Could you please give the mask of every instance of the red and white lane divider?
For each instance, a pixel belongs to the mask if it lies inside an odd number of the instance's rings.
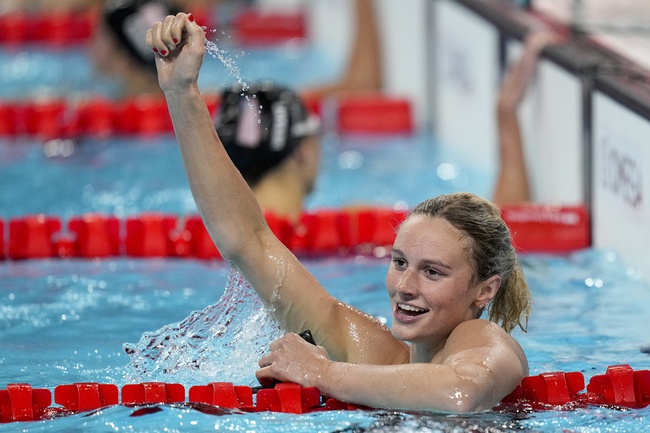
[[[187,397],[184,385],[176,383],[150,382],[123,385],[120,391],[117,385],[85,382],[59,385],[54,388],[54,402],[57,406],[52,406],[52,392],[48,389],[40,389],[24,383],[13,383],[0,391],[0,423],[41,420],[102,408],[119,404],[133,406],[162,404],[201,403],[225,409],[236,409],[249,412],[261,412],[266,411],[299,414],[330,410],[345,410],[372,409],[367,407],[343,402],[322,395],[318,389],[290,383],[278,383],[272,388],[254,389],[248,386],[236,386],[229,382],[217,382],[190,387]],[[552,372],[526,377],[513,393],[506,397],[497,408],[502,409],[524,407],[536,410],[568,409],[596,405],[603,405],[634,409],[643,408],[650,405],[650,370],[634,370],[629,364],[609,366],[605,374],[592,376],[586,388],[583,374],[579,372]]]
[[[59,49],[86,43],[96,30],[100,19],[100,12],[96,7],[85,11],[60,11],[49,13],[32,13],[24,11],[16,11],[0,14],[0,43],[12,47],[22,47],[28,44],[35,44]],[[303,10],[270,10],[262,8],[246,8],[236,10],[228,29],[235,41],[243,47],[277,45],[291,40],[308,38],[308,20]],[[190,11],[197,22],[209,29],[215,29],[218,9],[208,6],[193,5]]]
[[[0,219],[0,234],[8,233],[8,237],[0,236],[0,259],[18,260],[36,258],[102,258],[118,256],[141,257],[175,257],[213,259],[221,257],[199,216],[193,215],[183,217],[161,213],[143,213],[122,219],[108,215],[90,213],[69,218],[66,223],[60,217],[40,214],[12,218],[6,223]],[[268,224],[279,239],[299,256],[342,255],[364,255],[382,257],[389,255],[397,228],[407,215],[407,211],[384,208],[360,208],[352,210],[322,210],[304,213],[299,224],[293,225],[288,221],[270,214],[266,215]],[[590,247],[590,229],[586,210],[581,206],[560,206],[529,205],[525,207],[503,208],[503,217],[512,230],[515,247],[522,252],[563,253]]]

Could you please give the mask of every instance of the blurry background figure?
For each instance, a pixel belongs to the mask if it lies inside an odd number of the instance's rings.
[[[531,33],[525,38],[523,52],[520,57],[508,71],[503,80],[498,97],[496,113],[499,145],[499,164],[498,175],[493,194],[493,202],[500,205],[523,203],[531,201],[529,180],[523,148],[522,136],[517,113],[517,109],[534,74],[540,53],[546,46],[563,42],[566,38],[548,30],[538,30]]]
[[[295,223],[299,221],[305,198],[313,190],[319,169],[320,157],[320,120],[314,115],[309,113],[300,97],[288,88],[270,83],[250,84],[246,89],[236,85],[224,91],[216,121],[216,129],[231,159],[253,191],[261,208],[265,211]]]
[[[120,97],[131,97],[144,94],[162,95],[156,79],[156,70],[154,54],[146,45],[144,40],[147,29],[154,23],[164,19],[167,15],[174,14],[179,11],[169,0],[104,0],[99,16],[98,23],[89,47],[89,55],[92,59],[96,71],[118,83],[121,90]]]
[[[40,12],[44,13],[59,12],[74,12],[85,11],[97,7],[101,7],[105,0],[0,0],[0,13],[4,13],[12,11],[21,10],[29,12]],[[223,0],[172,0],[179,9],[190,8],[194,6],[200,6],[220,3]]]
[[[383,87],[382,51],[375,7],[372,0],[355,0],[355,31],[352,47],[347,62],[346,68],[339,80],[310,89],[303,92],[306,98],[321,99],[327,97],[349,92],[368,92],[381,91]]]
[[[221,3],[216,0],[21,0],[14,2],[7,0],[0,0],[0,12],[8,12],[18,10],[36,14],[47,14],[73,12],[91,12],[96,19],[93,35],[88,46],[88,52],[96,72],[115,84],[118,89],[118,97],[129,97],[145,94],[162,95],[156,79],[154,55],[146,46],[144,42],[146,31],[153,23],[162,20],[165,16],[185,10],[190,11],[194,8]]]
[[[352,93],[382,91],[382,81],[381,50],[373,0],[356,0],[355,9],[356,25],[353,43],[345,70],[340,79],[317,87],[296,91],[270,83],[253,84],[245,91],[238,84],[222,93],[220,110],[215,124],[220,137],[233,162],[252,189],[262,209],[295,224],[299,222],[306,198],[314,189],[320,162],[320,123],[317,117],[309,113],[305,105],[306,100],[315,101]]]

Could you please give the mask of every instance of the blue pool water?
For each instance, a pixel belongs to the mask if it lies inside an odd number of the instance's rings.
[[[162,136],[154,140],[133,138],[103,140],[82,140],[74,144],[74,152],[68,157],[47,157],[42,143],[29,140],[19,141],[0,140],[0,185],[6,185],[0,197],[0,217],[4,218],[35,213],[44,213],[66,217],[93,211],[123,216],[145,211],[159,211],[183,214],[196,212],[180,158],[180,153],[173,136]],[[322,171],[317,188],[309,198],[308,208],[336,207],[360,203],[389,206],[413,206],[433,194],[467,188],[486,195],[490,193],[491,175],[484,170],[464,166],[461,159],[440,149],[431,138],[421,135],[397,137],[358,136],[346,138],[327,133],[323,140]],[[408,166],[408,175],[395,169]]]
[[[89,61],[84,47],[67,50],[52,50],[36,47],[20,50],[0,46],[0,55],[3,60],[0,64],[0,98],[7,100],[24,100],[36,98],[51,97],[84,98],[90,95],[101,95],[112,98],[119,94],[119,85],[107,77],[97,74]],[[269,80],[294,87],[303,88],[325,82],[337,76],[342,68],[341,62],[327,57],[324,51],[302,44],[298,44],[260,49],[245,49],[237,48],[226,42],[222,43],[214,35],[211,39],[225,52],[218,55],[231,60],[235,68],[227,68],[220,61],[207,59],[200,75],[199,85],[202,90],[208,92],[218,92],[225,86],[241,78],[245,81]],[[75,67],[69,68],[72,63]]]
[[[125,384],[129,358],[122,350],[123,342],[136,343],[143,334],[184,319],[193,311],[199,311],[216,302],[223,293],[230,269],[223,263],[187,260],[142,260],[119,259],[98,261],[66,260],[39,260],[3,263],[0,268],[3,283],[0,292],[0,348],[0,388],[15,381],[53,389],[56,385],[85,381]],[[566,257],[529,255],[523,257],[524,269],[530,281],[536,306],[527,334],[515,333],[529,357],[532,375],[548,371],[582,371],[587,379],[594,374],[602,374],[607,366],[625,362],[637,369],[648,369],[649,357],[639,351],[639,346],[647,342],[645,305],[650,301],[650,290],[625,272],[625,267],[611,254],[585,250]],[[650,426],[649,409],[625,411],[601,408],[520,414],[498,413],[458,416],[407,413],[387,411],[355,412],[342,411],[303,415],[271,414],[232,414],[221,416],[209,415],[183,406],[163,405],[161,412],[137,418],[128,416],[136,409],[120,407],[48,421],[19,424],[24,431],[136,431],[151,431],[166,427],[173,431],[210,431],[217,429],[240,431],[366,431],[475,432],[530,431],[622,432],[645,431]],[[362,258],[328,258],[305,261],[308,267],[333,295],[378,317],[390,319],[384,284],[385,260]],[[217,380],[237,379],[240,384],[252,383],[255,365],[232,364],[226,356],[211,359],[221,368]],[[178,373],[151,378],[173,382],[183,375]],[[202,373],[195,378],[197,384],[206,384],[209,378]],[[0,425],[0,431],[15,431],[16,424]],[[261,339],[246,349],[251,351],[260,349]],[[249,326],[264,333],[256,321]],[[248,380],[242,378],[242,371],[248,371]]]
[[[134,379],[129,357],[123,350],[123,343],[137,343],[143,335],[183,320],[195,311],[216,311],[231,269],[220,261],[118,258],[103,260],[40,260],[0,262],[0,390],[10,383],[25,382],[40,388],[85,381],[121,384]],[[586,250],[567,255],[522,255],[522,261],[536,304],[527,334],[514,332],[529,357],[532,375],[550,371],[581,371],[586,377],[604,373],[608,365],[628,363],[635,369],[650,369],[650,357],[638,349],[650,343],[647,326],[650,287],[635,276],[615,254],[605,251]],[[70,156],[47,156],[42,143],[25,138],[0,141],[0,218],[43,212],[65,218],[96,210],[121,216],[152,210],[183,214],[196,212],[173,137],[165,136],[156,139],[122,138],[77,141]],[[208,414],[184,405],[160,405],[160,411],[133,418],[134,408],[118,406],[48,421],[0,425],[0,432],[107,431],[138,432],[156,431],[383,432],[635,432],[650,431],[650,408],[625,411],[612,408],[590,408],[527,413],[497,412],[460,416],[383,411],[338,411],[299,415],[268,413],[246,414],[235,413]],[[322,174],[308,204],[310,209],[365,204],[410,207],[429,196],[463,189],[489,197],[493,175],[479,167],[470,167],[454,154],[442,152],[431,137],[420,135],[392,137],[361,136],[341,137],[330,132],[324,137]],[[391,319],[384,287],[386,260],[361,257],[309,259],[304,263],[333,295],[387,322]],[[22,70],[21,61],[38,68],[31,55],[54,66],[49,70],[31,71],[46,92],[62,88],[55,64],[75,58],[80,65],[78,81],[67,85],[87,92],[111,86],[93,84],[82,53],[33,53],[11,53],[0,74],[7,83],[23,82],[30,77],[5,76],[6,69]],[[152,378],[171,381],[180,377],[185,385],[232,378],[238,383],[253,383],[254,363],[235,363],[217,348],[210,361],[219,369],[204,368],[200,375],[184,376],[182,371]],[[248,353],[265,349],[269,327],[252,321],[246,331],[259,337],[243,342],[238,349]],[[253,53],[260,61],[240,65],[245,74],[255,69],[269,76],[282,71],[282,61],[267,63],[263,53]],[[288,67],[297,82],[306,82],[315,69],[313,60]],[[15,92],[3,84],[3,98],[29,96],[27,89]],[[253,301],[241,312],[243,318],[255,314]],[[218,61],[205,63],[218,70]],[[296,52],[283,60],[289,63]],[[301,52],[305,60],[312,54]]]
[[[75,260],[41,260],[0,262],[0,388],[17,381],[51,389],[58,385],[84,381],[121,384],[138,380],[121,345],[138,343],[141,337],[215,304],[223,294],[230,270],[223,262],[163,259],[141,260],[122,258],[97,261]],[[610,252],[586,250],[566,256],[525,255],[521,258],[534,295],[535,309],[527,334],[515,333],[530,359],[531,375],[549,371],[582,371],[586,378],[603,373],[609,365],[628,363],[636,369],[650,369],[650,357],[638,349],[649,343],[646,305],[650,305],[650,288],[634,276],[620,259]],[[180,214],[196,212],[173,138],[165,137],[158,140],[126,139],[81,143],[70,157],[47,158],[40,143],[0,142],[2,185],[14,185],[0,193],[4,218],[41,211],[65,217],[95,210],[122,215],[148,210],[162,210]],[[240,431],[486,431],[534,431],[623,432],[650,429],[649,410],[623,411],[598,408],[525,414],[493,413],[459,417],[382,411],[321,413],[301,416],[281,414],[247,414],[209,415],[184,406],[162,406],[163,411],[142,417],[130,418],[133,408],[113,407],[95,413],[20,425],[26,431],[107,431],[151,431],[152,426],[180,430],[211,431],[216,428]],[[339,137],[330,133],[324,142],[323,167],[316,190],[309,203],[312,208],[339,206],[368,201],[378,205],[412,205],[429,195],[463,189],[489,195],[490,176],[441,151],[426,137]],[[359,257],[312,259],[305,263],[333,295],[389,322],[391,317],[384,288],[386,261]],[[140,376],[139,380],[179,381],[187,386],[228,379],[241,384],[254,384],[255,361],[234,364],[217,346],[212,361],[220,368],[208,368],[193,376],[184,370],[156,377],[157,372]],[[265,348],[268,334],[251,322],[248,332],[262,334],[240,349],[254,355]],[[408,177],[399,172],[397,160],[410,166]],[[14,431],[16,425],[0,425],[0,431]]]

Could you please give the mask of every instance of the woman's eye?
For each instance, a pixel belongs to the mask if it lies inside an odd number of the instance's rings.
[[[441,275],[441,273],[435,269],[429,268],[425,270],[426,273],[431,276],[436,276]]]

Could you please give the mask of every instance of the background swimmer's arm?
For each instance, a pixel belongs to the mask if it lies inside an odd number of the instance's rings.
[[[271,346],[272,352],[260,361],[261,368],[256,374],[262,383],[272,377],[279,380],[299,383],[304,386],[315,386],[324,394],[343,401],[378,408],[459,412],[470,412],[488,410],[513,391],[527,373],[525,358],[516,342],[495,324],[482,320],[461,323],[442,351],[448,353],[440,363],[419,363],[385,366],[332,362],[318,349],[303,342],[296,335],[284,337]]]
[[[159,83],[164,91],[194,199],[211,236],[224,258],[239,268],[264,301],[273,308],[276,316],[288,330],[298,332],[310,328],[316,341],[325,346],[336,359],[358,362],[385,362],[385,351],[376,349],[388,347],[405,348],[402,344],[393,339],[389,331],[376,320],[335,300],[275,236],[268,227],[254,195],[228,156],[217,135],[205,102],[199,91],[197,81],[205,50],[203,30],[183,14],[168,18],[162,24],[157,24],[149,32],[147,38],[150,47],[155,47],[161,55],[157,59]]]
[[[500,205],[526,202],[531,200],[528,175],[523,150],[522,136],[517,114],[517,110],[536,68],[538,57],[543,48],[549,44],[561,42],[562,38],[558,34],[545,30],[538,30],[528,35],[525,41],[523,54],[508,71],[503,81],[499,94],[497,104],[497,119],[499,146],[500,164],[498,177],[493,196],[493,201]]]
[[[355,34],[352,48],[348,57],[346,68],[341,78],[334,82],[306,90],[303,94],[306,98],[320,99],[341,93],[367,92],[380,91],[383,86],[382,52],[376,12],[372,0],[356,0],[355,5]]]

